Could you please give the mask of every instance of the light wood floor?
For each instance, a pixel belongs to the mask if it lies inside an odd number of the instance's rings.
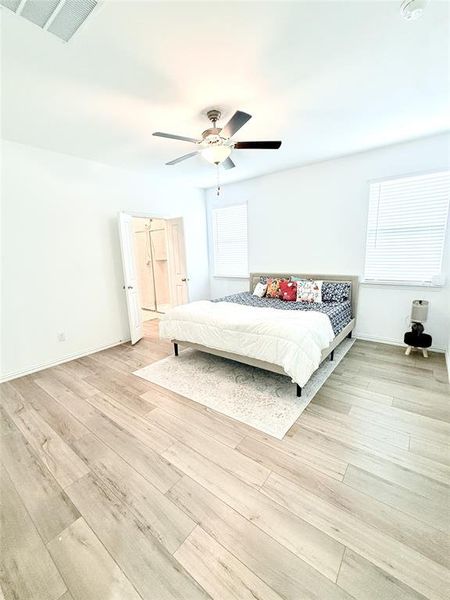
[[[266,600],[350,599],[363,600],[445,599],[449,597],[449,388],[443,357],[433,353],[428,360],[414,355],[405,357],[401,348],[358,341],[284,439],[279,441],[129,374],[134,370],[171,353],[171,346],[157,340],[157,321],[146,322],[147,337],[134,347],[126,344],[2,385],[2,564],[1,581],[5,600],[163,600],[167,599]]]

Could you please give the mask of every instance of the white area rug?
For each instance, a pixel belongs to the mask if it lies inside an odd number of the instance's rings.
[[[345,339],[335,351],[333,361],[325,360],[304,387],[300,398],[296,398],[296,387],[288,377],[276,374],[219,357],[190,349],[180,351],[179,357],[171,356],[133,372],[138,376],[251,426],[280,440],[295,422],[320,388],[354,343],[354,339]]]

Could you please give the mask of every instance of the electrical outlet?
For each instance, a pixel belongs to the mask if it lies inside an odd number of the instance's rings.
[[[57,340],[60,342],[62,342],[66,341],[66,336],[65,332],[59,332],[57,336]]]

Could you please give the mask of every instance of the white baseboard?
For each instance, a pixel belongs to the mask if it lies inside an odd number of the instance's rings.
[[[80,353],[65,356],[64,358],[52,362],[35,365],[24,370],[7,373],[0,377],[0,383],[2,383],[43,370],[86,356],[110,348],[129,342],[130,338],[121,340],[102,346],[86,350]]]
[[[71,355],[67,355],[63,358],[56,361],[33,366],[27,369],[5,374],[0,377],[0,383],[6,382],[16,378],[24,376],[74,360],[110,348],[129,342],[130,338],[118,341],[110,344],[95,348]],[[357,333],[353,332],[354,337],[361,340],[398,346],[406,346],[401,342],[396,339],[386,338],[382,338],[362,333]],[[450,380],[450,353],[442,349],[431,346],[430,350],[441,353],[445,353],[445,357]]]
[[[403,347],[406,347],[405,344],[397,339],[390,338],[386,338],[374,336],[368,334],[360,333],[354,333],[354,337],[365,341],[369,341]],[[445,351],[444,349],[433,346],[431,346],[429,350],[440,353],[444,353]]]

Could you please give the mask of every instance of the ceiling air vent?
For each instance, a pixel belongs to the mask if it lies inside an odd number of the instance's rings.
[[[34,23],[40,27],[44,27],[58,6],[60,0],[47,0],[43,2],[42,0],[28,0],[24,5],[20,14],[23,17]]]
[[[98,0],[0,0],[0,4],[26,19],[32,22],[41,28],[50,32],[66,42],[70,40],[73,35],[84,22],[98,4]]]
[[[21,2],[21,0],[1,0],[1,4],[6,7],[15,12],[19,6]]]

